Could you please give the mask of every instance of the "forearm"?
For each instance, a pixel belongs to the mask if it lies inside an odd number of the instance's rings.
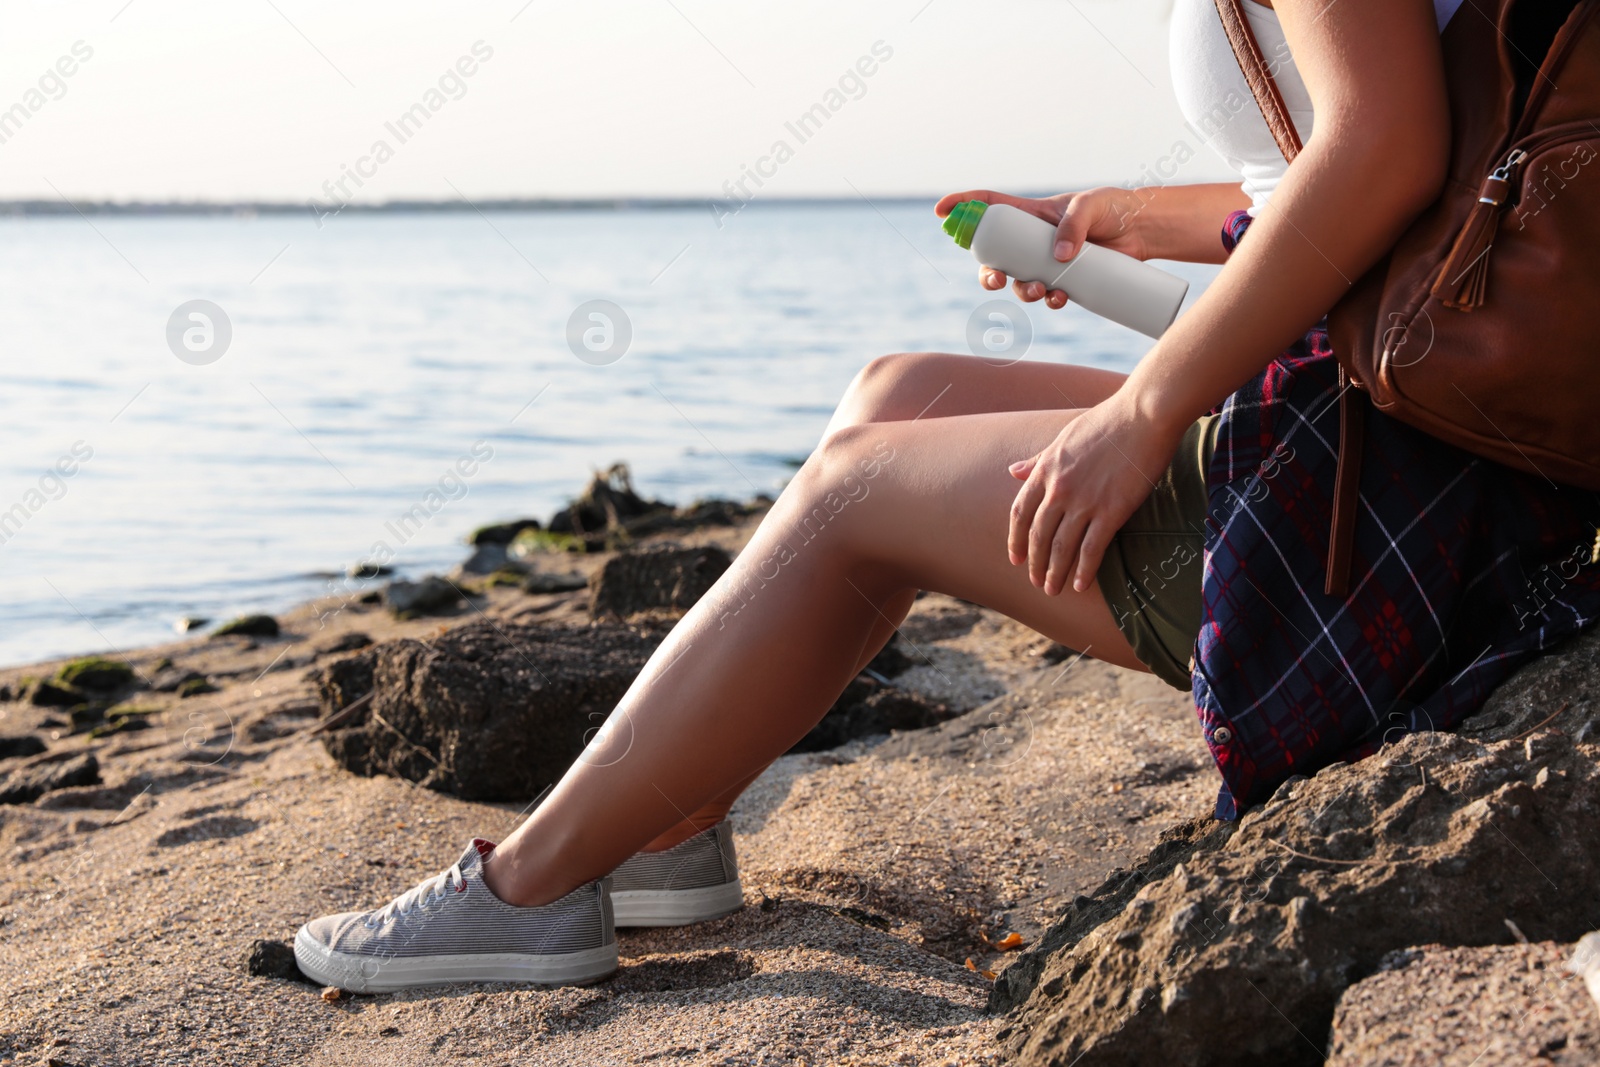
[[[1415,149],[1345,135],[1309,143],[1211,286],[1156,344],[1126,382],[1123,390],[1140,417],[1175,433],[1227,397],[1312,326],[1389,247],[1436,190],[1428,175],[1430,162]]]
[[[1221,223],[1233,211],[1249,207],[1250,200],[1237,182],[1208,184],[1159,186],[1126,190],[1120,198],[1125,216],[1138,231],[1144,258],[1201,263],[1223,263],[1226,257],[1220,238]]]

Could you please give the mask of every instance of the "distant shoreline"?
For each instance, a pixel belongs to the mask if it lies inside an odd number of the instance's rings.
[[[716,198],[617,197],[613,198],[503,198],[468,202],[461,200],[398,200],[368,203],[347,203],[340,213],[379,214],[466,213],[482,211],[507,212],[549,212],[582,211],[605,212],[704,209]],[[209,202],[205,201],[68,201],[60,199],[0,200],[0,217],[39,217],[85,215],[106,216],[240,216],[305,214],[313,211],[307,204],[276,201]],[[858,196],[812,197],[763,197],[747,202],[743,209],[931,204],[937,196],[899,195],[864,199]]]

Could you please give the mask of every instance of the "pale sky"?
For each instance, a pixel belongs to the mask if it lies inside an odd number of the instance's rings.
[[[1196,153],[1177,181],[1223,180],[1226,170],[1183,126],[1169,87],[1164,0],[836,0],[786,5],[710,0],[601,0],[583,4],[506,0],[466,4],[284,0],[27,0],[8,5],[0,62],[0,198],[280,200],[328,198],[323,184],[358,166],[368,176],[344,188],[361,199],[645,195],[710,197],[760,163],[766,196],[931,194],[979,185],[1016,190],[1057,190],[1134,180],[1184,140]],[[426,121],[403,141],[387,127],[415,104],[432,105]],[[834,109],[803,143],[787,125],[818,103]],[[766,159],[781,140],[793,155]]]

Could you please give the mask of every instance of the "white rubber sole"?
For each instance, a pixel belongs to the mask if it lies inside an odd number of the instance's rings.
[[[562,985],[587,984],[607,977],[618,969],[618,951],[615,942],[595,949],[554,955],[499,954],[466,954],[384,959],[334,951],[320,944],[303,928],[295,935],[295,956],[301,972],[314,981],[358,993],[384,992],[415,987],[461,982],[511,982]]]
[[[741,909],[744,903],[741,883],[737,880],[712,887],[680,890],[613,891],[611,895],[614,923],[618,927],[645,927],[680,926],[721,917]]]

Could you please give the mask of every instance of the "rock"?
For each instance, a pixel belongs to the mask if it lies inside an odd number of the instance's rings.
[[[218,687],[202,676],[195,676],[187,679],[177,686],[176,692],[181,700],[219,691]]]
[[[530,565],[542,556],[554,553],[591,553],[626,547],[625,533],[608,533],[604,531],[579,535],[571,533],[529,529],[521,532],[505,550],[511,566]]]
[[[499,543],[489,543],[477,546],[465,562],[458,566],[459,575],[486,575],[509,568],[521,569],[523,565],[509,560],[506,545]]]
[[[1122,912],[1137,892],[1147,884],[1159,880],[1200,851],[1211,851],[1222,847],[1237,829],[1236,825],[1207,816],[1187,821],[1162,832],[1155,847],[1132,868],[1117,868],[1089,895],[1080,895],[1038,941],[1021,953],[998,977],[988,999],[990,1012],[1006,1013],[1026,1003],[1038,985],[1041,975],[1063,949],[1069,950],[1097,928]]]
[[[547,531],[559,534],[585,535],[625,527],[627,522],[653,513],[672,512],[672,506],[664,502],[647,500],[636,493],[631,481],[631,472],[626,464],[618,463],[604,471],[595,472],[588,486],[570,505],[554,514],[547,525]]]
[[[369,691],[374,693],[372,704],[323,737],[327,749],[338,764],[360,775],[389,774],[472,800],[528,800],[559,779],[621,697],[659,640],[615,623],[578,629],[529,627],[483,621],[454,628],[426,644],[408,639],[388,642],[330,665],[319,680],[326,718]]]
[[[106,711],[110,704],[103,702],[92,702],[78,705],[69,710],[68,714],[72,732],[76,733],[88,730],[104,721]]]
[[[165,668],[158,670],[151,680],[151,689],[157,692],[176,692],[186,683],[196,680],[204,680],[205,675],[191,669],[181,668],[170,664]]]
[[[346,577],[359,580],[366,580],[389,576],[393,573],[393,567],[383,564],[379,564],[368,561],[361,561],[351,564],[346,570]]]
[[[1524,733],[1549,718],[1548,726],[1562,730],[1579,741],[1600,742],[1600,629],[1592,629],[1564,644],[1558,652],[1540,658],[1517,672],[1496,689],[1480,711],[1464,721],[1458,731],[1464,735],[1492,742]]]
[[[526,575],[521,582],[521,588],[526,592],[532,594],[550,594],[574,591],[588,587],[588,580],[585,576],[575,573],[560,574],[540,572],[533,572]]]
[[[292,945],[282,941],[256,940],[252,944],[246,960],[246,971],[251,976],[275,978],[315,984],[299,970]]]
[[[1164,873],[1159,864],[1105,901],[1122,909],[1087,930],[1070,912],[1043,939],[1056,946],[1031,980],[1026,973],[996,986],[996,1007],[1026,996],[1001,1033],[1019,1065],[1158,1063],[1178,1067],[1217,1062],[1319,1064],[1336,1003],[1346,987],[1377,970],[1388,953],[1416,944],[1489,945],[1507,940],[1509,919],[1531,939],[1569,942],[1600,924],[1600,896],[1582,889],[1600,882],[1600,750],[1546,734],[1531,761],[1522,742],[1480,743],[1457,735],[1424,733],[1408,736],[1356,765],[1337,765],[1280,789],[1267,804],[1246,814],[1235,830],[1215,832]]]
[[[1052,642],[1038,654],[1041,661],[1052,665],[1061,663],[1079,654],[1076,651],[1058,642]]]
[[[132,683],[136,676],[130,665],[124,662],[96,656],[91,656],[70,661],[57,670],[56,681],[68,687],[99,692],[110,692]]]
[[[860,737],[886,734],[896,730],[920,729],[936,725],[955,716],[945,705],[929,701],[918,694],[885,685],[865,674],[852,681],[827,715],[788,751],[795,752],[815,752],[834,748]]]
[[[100,780],[98,762],[92,754],[55,753],[38,757],[0,776],[0,805],[30,803],[52,790],[97,784]]]
[[[225,624],[212,633],[213,638],[229,636],[272,637],[280,636],[280,627],[276,619],[268,615],[257,614],[242,616]]]
[[[1562,974],[1563,944],[1547,943],[1445,948],[1436,944],[1394,952],[1380,962],[1378,972],[1349,987],[1339,1001],[1332,1024],[1328,1067],[1434,1067],[1441,1064],[1593,1064],[1600,1056],[1600,1018],[1580,985]]]
[[[211,622],[211,618],[196,616],[182,616],[174,622],[174,630],[179,633],[189,633],[203,628]]]
[[[34,735],[21,735],[12,737],[0,737],[0,759],[23,758],[39,754],[46,751],[47,747],[43,741]]]
[[[541,528],[540,520],[533,518],[525,518],[505,523],[493,524],[480,527],[468,536],[468,543],[480,548],[499,545],[502,549],[524,530],[537,530]]]
[[[454,584],[439,576],[430,575],[417,582],[403,581],[392,581],[384,591],[384,603],[396,616],[429,614],[453,608],[462,598],[461,592]]]
[[[354,651],[371,646],[374,640],[368,635],[362,632],[350,631],[315,648],[317,655],[337,654]]]
[[[685,547],[662,545],[646,549],[623,551],[606,560],[591,582],[590,613],[593,618],[628,618],[640,612],[661,611],[680,614],[692,606],[731,565],[732,559],[728,552],[715,546]]]
[[[119,714],[114,711],[108,715],[105,722],[90,729],[88,735],[92,740],[119,733],[144,730],[150,728],[149,715],[156,713],[157,709],[139,709]]]
[[[29,695],[30,703],[36,706],[51,707],[70,707],[83,703],[84,695],[71,688],[48,681],[41,681],[34,686]]]
[[[622,521],[621,525],[629,535],[636,537],[669,530],[691,530],[708,526],[728,526],[737,523],[740,519],[765,507],[769,502],[745,504],[723,499],[707,499],[676,509],[662,507]]]
[[[618,702],[664,634],[606,621],[579,628],[522,625],[482,620],[452,629],[426,643],[408,639],[386,642],[331,663],[316,673],[323,719],[327,721],[371,694],[371,703],[352,710],[323,735],[324,745],[337,763],[356,774],[396,776],[467,799],[525,801],[561,777]],[[851,683],[834,706],[792,751],[820,751],[862,736],[931,726],[953,715],[944,706],[864,676]]]
[[[673,516],[676,522],[687,527],[694,527],[711,525],[722,526],[733,525],[740,519],[767,505],[764,504],[744,504],[726,499],[712,498],[697,501],[685,507],[677,509]]]
[[[0,703],[13,701],[17,695],[9,685],[0,685]]]

